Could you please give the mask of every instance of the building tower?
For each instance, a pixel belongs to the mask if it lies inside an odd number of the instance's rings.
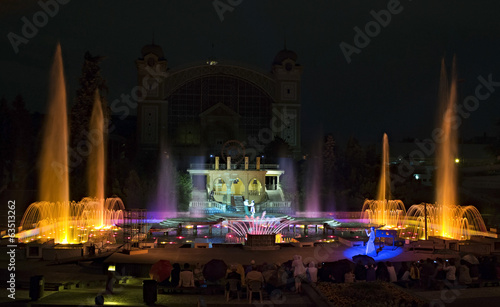
[[[143,149],[157,149],[163,146],[163,142],[167,137],[167,131],[166,127],[167,119],[168,103],[165,97],[165,79],[167,75],[168,66],[162,48],[154,43],[144,46],[141,51],[142,57],[136,60],[136,65],[138,73],[138,84],[136,92],[138,97],[138,134],[139,142]]]
[[[287,49],[285,44],[285,48],[279,52],[275,57],[272,66],[272,74],[276,82],[275,87],[275,101],[273,105],[273,122],[271,123],[272,129],[275,135],[279,136],[289,144],[293,151],[296,157],[300,155],[301,138],[300,131],[300,109],[301,105],[300,94],[302,67],[297,62],[297,53]]]

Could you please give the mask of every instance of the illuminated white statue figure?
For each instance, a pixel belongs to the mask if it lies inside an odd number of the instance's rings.
[[[369,232],[365,228],[365,231],[369,238],[367,243],[366,244],[366,255],[369,255],[375,252],[375,247],[374,243],[375,239],[375,231],[374,227],[371,227]]]

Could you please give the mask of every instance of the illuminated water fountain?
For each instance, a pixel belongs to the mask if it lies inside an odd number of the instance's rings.
[[[228,228],[239,236],[244,237],[248,234],[257,235],[279,234],[284,228],[289,226],[293,221],[292,219],[288,219],[274,218],[266,217],[266,212],[263,212],[261,217],[250,217],[246,216],[244,221],[236,221],[228,224]]]
[[[382,160],[380,178],[376,200],[365,200],[362,210],[362,218],[369,221],[370,224],[384,225],[387,228],[402,227],[406,212],[405,206],[401,200],[391,200],[389,160],[389,147],[387,134],[384,134],[383,139],[383,143]]]
[[[457,136],[457,130],[454,126],[455,108],[457,97],[457,85],[455,69],[455,64],[453,64],[451,82],[449,82],[443,60],[441,70],[439,98],[442,110],[442,120],[440,129],[442,133],[441,142],[437,142],[436,161],[437,165],[436,176],[436,203],[415,205],[409,208],[406,222],[419,238],[425,238],[425,215],[427,218],[428,236],[441,236],[460,240],[469,239],[471,235],[486,233],[486,228],[483,220],[478,210],[473,206],[459,206],[457,192],[457,165],[455,160],[458,155]]]
[[[17,235],[20,241],[28,242],[39,239],[43,241],[53,239],[55,243],[83,243],[103,235],[102,231],[113,228],[118,224],[122,223],[124,206],[119,198],[104,199],[105,138],[104,119],[99,93],[95,93],[95,100],[89,127],[92,139],[87,172],[89,185],[88,190],[91,197],[85,198],[78,202],[69,200],[68,157],[67,149],[68,139],[68,130],[66,106],[66,93],[61,50],[59,44],[56,50],[54,62],[51,72],[51,78],[49,96],[49,109],[44,131],[40,162],[39,197],[42,201],[31,204],[27,209],[21,221],[21,232]]]

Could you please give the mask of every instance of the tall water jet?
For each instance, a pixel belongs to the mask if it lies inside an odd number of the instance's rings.
[[[88,172],[89,192],[92,197],[87,197],[78,202],[69,201],[68,156],[67,152],[68,138],[68,130],[66,108],[66,93],[61,52],[61,48],[59,44],[56,50],[54,62],[51,72],[49,98],[49,108],[44,129],[40,163],[39,193],[40,201],[31,204],[26,210],[20,223],[22,231],[16,235],[22,243],[37,240],[52,240],[56,243],[84,243],[95,238],[104,239],[109,233],[104,229],[111,229],[118,224],[122,224],[124,206],[119,198],[104,199],[105,144],[104,139],[104,122],[101,104],[97,93],[91,121],[89,136],[91,155],[88,162]]]
[[[380,176],[376,200],[365,200],[362,210],[362,219],[368,219],[369,223],[373,224],[384,225],[389,228],[400,227],[403,225],[404,219],[406,212],[404,204],[401,200],[391,200],[389,152],[388,136],[384,132],[383,139],[381,166]]]
[[[149,206],[148,211],[153,214],[152,219],[162,219],[166,217],[175,217],[177,210],[177,205],[176,184],[175,180],[176,174],[176,170],[174,166],[170,155],[167,150],[163,150],[160,154],[160,167],[158,175],[158,179],[156,197]]]
[[[39,187],[39,200],[58,203],[59,211],[58,215],[61,217],[58,221],[64,229],[68,229],[68,218],[70,214],[69,206],[65,205],[69,202],[69,184],[68,161],[67,147],[68,141],[68,129],[66,103],[67,103],[65,80],[63,67],[61,46],[58,43],[56,50],[50,76],[49,96],[48,100],[49,108],[44,129],[40,160]],[[56,240],[62,242],[67,242],[67,232],[60,231],[53,234]]]
[[[87,162],[87,175],[88,193],[89,197],[94,198],[97,203],[99,215],[97,218],[99,226],[105,224],[104,218],[105,190],[105,150],[106,146],[105,137],[105,127],[101,99],[97,89],[94,96],[94,102],[89,125],[89,141],[91,142],[89,145],[91,149]]]
[[[440,139],[436,141],[437,145],[436,156],[436,187],[435,204],[424,204],[414,205],[409,208],[405,224],[409,225],[410,233],[419,238],[425,238],[425,231],[430,236],[441,236],[460,240],[469,239],[471,235],[487,234],[484,222],[478,210],[472,206],[459,206],[457,194],[457,166],[455,162],[458,152],[456,118],[455,108],[457,97],[457,81],[455,69],[455,60],[453,63],[450,82],[448,78],[446,68],[443,59],[441,69],[439,95],[441,122],[439,130]],[[425,216],[427,216],[427,229],[425,229]]]
[[[105,194],[105,150],[106,146],[105,133],[105,128],[104,119],[101,101],[98,90],[96,90],[95,95],[91,118],[89,124],[90,131],[89,132],[89,139],[91,142],[90,146],[91,146],[90,154],[87,163],[87,169],[88,191],[90,197],[94,197],[100,200],[104,200]]]
[[[283,199],[292,203],[292,208],[297,208],[297,204],[299,203],[299,197],[297,191],[296,173],[295,168],[294,162],[292,158],[279,158],[278,161],[280,168],[284,170],[284,174],[282,176],[280,180],[280,193],[282,193],[282,197]]]
[[[383,145],[381,167],[379,186],[378,187],[377,200],[387,200],[391,199],[390,181],[389,158],[389,150],[388,137],[386,133],[384,133],[383,138]]]
[[[313,150],[311,157],[307,161],[307,176],[303,179],[305,182],[304,186],[306,187],[306,194],[304,211],[305,211],[307,217],[314,217],[320,212],[321,206],[321,188],[323,185],[322,181],[323,175],[322,163],[321,148],[320,143]]]
[[[40,160],[39,187],[39,200],[57,202],[65,202],[69,201],[69,185],[68,162],[67,148],[68,140],[68,129],[66,103],[66,91],[61,48],[60,44],[58,44],[56,50],[50,75],[49,100],[48,98],[49,108],[44,129]]]
[[[455,161],[458,153],[457,146],[457,128],[452,126],[453,120],[456,116],[455,107],[457,96],[455,63],[454,60],[449,84],[445,64],[443,58],[441,69],[439,95],[439,101],[441,105],[442,123],[441,121],[442,142],[438,144],[436,152],[436,161],[437,165],[436,174],[436,203],[442,206],[441,232],[441,236],[446,236],[450,235],[450,219],[453,218],[453,206],[458,205],[456,189],[457,181],[457,167]]]

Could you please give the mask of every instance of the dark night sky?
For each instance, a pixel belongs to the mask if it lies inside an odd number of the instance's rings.
[[[343,41],[353,46],[354,27],[364,28],[373,18],[369,11],[385,9],[390,1],[262,1],[244,0],[230,12],[226,12],[221,23],[211,0],[201,1],[120,1],[74,0],[60,6],[59,11],[28,43],[19,45],[19,53],[15,54],[7,36],[10,31],[21,36],[24,16],[31,20],[40,7],[36,1],[2,0],[0,4],[0,93],[10,101],[19,93],[23,95],[30,110],[45,112],[49,70],[57,41],[62,43],[69,98],[73,102],[85,50],[108,57],[101,65],[109,86],[108,101],[116,99],[123,93],[128,94],[137,82],[134,60],[140,56],[141,47],[151,42],[153,31],[156,43],[162,46],[171,68],[203,60],[211,55],[211,43],[215,45],[214,54],[220,60],[236,60],[269,72],[274,55],[281,49],[286,34],[287,47],[298,54],[298,61],[304,68],[302,87],[302,128],[304,137],[313,132],[332,132],[339,140],[353,135],[364,141],[377,142],[385,131],[393,141],[408,137],[428,138],[435,124],[439,70],[442,56],[450,65],[452,56],[456,53],[459,78],[464,79],[459,89],[461,99],[474,93],[480,75],[500,81],[500,2],[496,0],[486,1],[416,1],[401,0],[402,11],[392,16],[389,24],[358,54],[353,54],[351,64],[347,63],[338,45]],[[474,111],[461,127],[462,136],[468,138],[477,135],[497,133],[499,128],[495,123],[500,117],[500,86],[497,91]]]

